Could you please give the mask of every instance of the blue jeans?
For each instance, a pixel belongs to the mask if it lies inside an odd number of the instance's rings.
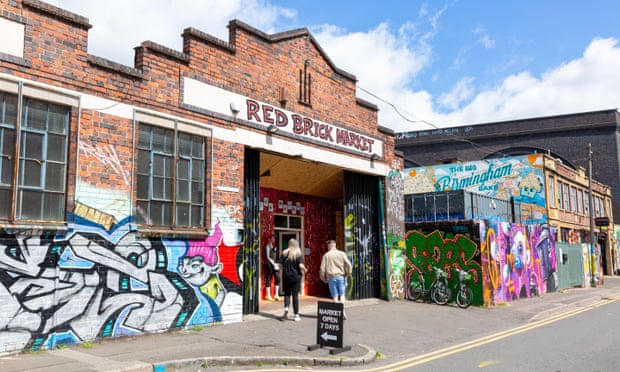
[[[332,298],[337,298],[340,294],[340,296],[344,297],[346,292],[347,281],[346,277],[342,276],[338,276],[336,277],[328,278],[328,284],[330,292]]]

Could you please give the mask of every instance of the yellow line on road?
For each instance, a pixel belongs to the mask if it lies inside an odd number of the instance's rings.
[[[615,298],[601,300],[582,308],[575,309],[556,315],[530,323],[486,336],[480,338],[437,350],[393,363],[388,365],[365,369],[346,370],[350,372],[387,372],[398,371],[425,363],[474,348],[537,328],[593,309],[620,299],[620,297],[613,297]],[[244,370],[244,372],[271,372],[298,371],[298,369],[261,369],[255,370]],[[341,372],[343,369],[331,370],[325,370],[321,369],[321,371],[330,372]]]
[[[518,334],[573,316],[603,305],[610,302],[607,300],[601,300],[585,308],[580,308],[569,311],[544,319],[520,326],[504,331],[499,332],[473,340],[441,349],[378,368],[365,370],[366,372],[373,371],[377,371],[388,372],[401,370],[422,364],[447,356],[451,355],[474,348]]]

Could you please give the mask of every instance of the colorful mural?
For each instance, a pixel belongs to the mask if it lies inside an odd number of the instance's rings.
[[[487,224],[480,222],[481,261],[483,272],[483,295],[484,305],[493,305],[522,298],[543,295],[548,292],[556,291],[558,286],[555,238],[555,232],[552,228],[536,225],[524,225],[501,222]]]
[[[75,215],[67,231],[0,230],[0,336],[4,352],[53,348],[58,345],[68,345],[103,337],[117,337],[220,322],[241,321],[241,281],[238,273],[241,261],[240,245],[227,245],[218,223],[206,239],[181,240],[140,237],[133,228],[128,218],[108,228]]]
[[[601,259],[601,248],[599,244],[597,244],[593,247],[589,244],[583,243],[581,244],[582,252],[582,257],[585,286],[596,286],[604,284],[604,276]]]
[[[472,290],[474,294],[473,304],[482,305],[482,270],[479,261],[480,252],[477,243],[470,238],[473,231],[453,234],[453,227],[460,231],[464,226],[451,225],[450,223],[442,223],[442,229],[436,229],[427,234],[424,228],[409,231],[405,237],[407,270],[406,277],[406,283],[410,282],[412,275],[416,275],[418,271],[422,272],[426,282],[429,287],[434,278],[433,267],[438,267],[444,270],[448,275],[449,284],[454,293],[458,283],[458,275],[453,268],[459,268],[472,274],[472,280],[468,285]]]
[[[385,244],[387,251],[385,255],[387,260],[387,275],[386,290],[388,299],[403,299],[405,294],[404,269],[405,269],[404,252],[405,245],[404,240],[404,222],[405,218],[404,205],[403,182],[402,165],[402,161],[398,159],[394,159],[386,180],[385,195],[386,201],[385,205],[386,219],[386,225],[391,227],[385,234]],[[382,276],[382,287],[384,285]]]
[[[390,297],[392,299],[404,299],[406,286],[405,282],[406,270],[407,269],[405,251],[405,243],[402,239],[392,247],[389,252],[389,260],[390,264],[389,275]]]
[[[433,281],[433,267],[438,267],[449,273],[449,283],[454,289],[458,281],[458,277],[452,268],[458,267],[473,274],[472,283],[468,284],[474,293],[474,304],[489,306],[522,298],[543,295],[548,292],[556,291],[558,287],[557,264],[555,240],[555,231],[547,226],[514,224],[502,222],[492,222],[487,225],[482,221],[476,224],[445,221],[438,223],[425,223],[413,224],[405,239],[407,270],[405,282],[409,283],[411,276],[418,270],[422,272],[428,285]]]
[[[543,155],[539,154],[532,155],[445,164],[405,169],[404,190],[405,195],[410,194],[456,190],[463,190],[504,200],[513,200],[527,205],[523,209],[526,214],[527,223],[540,224],[547,222],[543,170]]]

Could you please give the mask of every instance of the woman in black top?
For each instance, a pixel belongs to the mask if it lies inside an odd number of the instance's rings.
[[[286,320],[288,316],[290,301],[291,295],[293,299],[294,321],[300,321],[299,310],[299,295],[301,288],[301,282],[302,276],[307,270],[304,264],[304,259],[298,241],[290,238],[287,249],[283,251],[280,260],[282,271],[282,286],[284,297],[284,313],[281,320]]]

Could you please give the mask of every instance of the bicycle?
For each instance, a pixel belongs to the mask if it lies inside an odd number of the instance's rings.
[[[459,282],[456,296],[455,301],[458,307],[462,308],[466,308],[470,306],[473,300],[473,293],[471,289],[467,286],[466,281],[471,280],[472,276],[470,273],[459,268],[453,268],[458,274],[458,278]]]
[[[421,271],[417,270],[417,280],[416,275],[412,275],[407,289],[408,299],[414,301],[424,296],[430,295],[431,300],[437,304],[442,305],[446,304],[449,300],[451,295],[451,292],[447,283],[447,275],[441,268],[433,267],[436,276],[430,286],[426,288],[424,277]]]

